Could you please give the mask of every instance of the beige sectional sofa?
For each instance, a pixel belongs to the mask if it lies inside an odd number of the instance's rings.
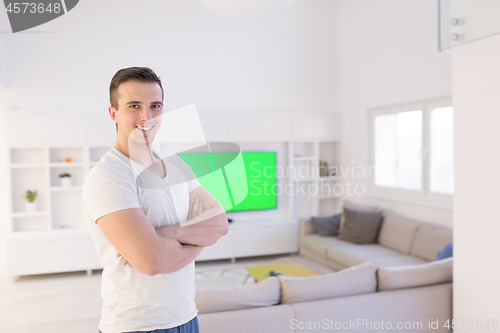
[[[452,286],[451,282],[452,266],[452,257],[441,261],[405,268],[380,268],[373,264],[367,262],[336,273],[305,278],[283,277],[270,277],[256,284],[250,285],[243,285],[227,288],[221,287],[201,288],[197,290],[196,301],[199,312],[198,316],[201,333],[238,333],[271,332],[276,333],[336,331],[347,332],[377,332],[384,331],[427,332],[446,332],[450,331],[444,326],[448,319],[452,318]],[[429,329],[430,323],[434,329]]]
[[[453,258],[435,261],[437,255],[452,238],[451,229],[411,220],[394,214],[386,213],[379,232],[376,244],[356,244],[333,237],[317,235],[310,221],[300,220],[300,253],[305,256],[339,272],[306,278],[283,277],[271,277],[252,285],[242,285],[229,288],[217,287],[197,289],[196,297],[200,327],[203,333],[306,332],[338,331],[343,332],[379,332],[384,331],[403,332],[450,332],[445,323],[452,321],[452,270]]]
[[[372,244],[357,244],[341,240],[332,236],[321,236],[315,233],[315,229],[309,220],[300,220],[300,254],[335,270],[341,270],[365,262],[371,262],[380,267],[404,266],[421,264],[436,260],[438,252],[442,250],[452,239],[452,229],[427,223],[419,222],[391,213],[386,213],[379,231],[378,243]]]

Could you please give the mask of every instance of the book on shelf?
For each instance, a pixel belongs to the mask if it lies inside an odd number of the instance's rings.
[[[326,177],[327,175],[327,165],[326,161],[320,160],[319,163],[319,173],[320,177]]]

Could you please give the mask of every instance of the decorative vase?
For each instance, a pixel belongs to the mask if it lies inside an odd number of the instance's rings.
[[[72,178],[70,177],[61,177],[60,180],[61,178],[61,183],[63,187],[71,187],[72,185]]]
[[[37,202],[35,201],[31,202],[26,202],[26,210],[28,213],[32,213],[37,211]]]

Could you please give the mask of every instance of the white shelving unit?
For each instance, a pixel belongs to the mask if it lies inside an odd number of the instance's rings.
[[[294,200],[292,216],[300,218],[307,218],[311,216],[315,216],[330,215],[336,213],[340,208],[339,200],[341,197],[341,192],[337,189],[336,184],[339,184],[340,178],[337,174],[337,170],[339,166],[340,144],[338,140],[302,140],[290,142],[290,163],[295,171],[290,178],[290,182],[295,188],[296,195]],[[320,176],[320,161],[324,161],[327,163],[326,170],[326,176]]]
[[[35,112],[28,117],[18,112],[6,112],[7,123],[24,123],[21,129],[7,128],[6,134],[9,186],[5,189],[10,211],[5,216],[8,222],[5,226],[6,273],[13,276],[85,270],[90,274],[92,269],[102,268],[82,215],[82,186],[87,173],[113,144],[116,139],[115,127],[106,113],[39,114]],[[338,196],[332,193],[304,196],[296,192],[301,186],[329,184],[330,188],[339,181],[336,177],[318,177],[319,161],[324,160],[331,166],[339,166],[340,115],[331,113],[253,112],[241,113],[199,114],[206,140],[212,142],[233,142],[239,144],[243,151],[277,151],[278,165],[295,169],[305,167],[304,174],[290,175],[278,180],[278,184],[295,189],[292,195],[278,194],[278,209],[266,211],[242,212],[231,214],[235,221],[231,224],[229,233],[213,246],[205,248],[197,260],[230,259],[268,254],[293,253],[298,251],[298,218],[336,213],[340,206]],[[27,190],[37,190],[38,211],[31,213],[26,212],[24,195]],[[59,180],[59,174],[64,172],[71,173],[73,178],[73,187],[62,187]],[[41,131],[57,124],[58,131]],[[66,158],[71,158],[71,162],[65,162]]]
[[[89,272],[93,269],[101,268],[87,229],[83,216],[81,201],[84,177],[96,162],[110,147],[70,146],[32,146],[12,147],[8,150],[11,195],[9,233],[6,241],[7,261],[7,273],[13,276],[79,270],[85,270]],[[27,190],[37,190],[36,202],[39,210],[33,212],[26,212],[24,195]],[[73,180],[72,186],[66,187],[61,185],[59,174],[70,173]]]

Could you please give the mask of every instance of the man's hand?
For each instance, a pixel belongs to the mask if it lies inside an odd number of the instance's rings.
[[[123,266],[127,266],[128,264],[128,266],[133,267],[123,256],[122,258],[122,262]],[[118,251],[117,253],[117,257],[121,257],[121,255]]]
[[[190,199],[190,207],[188,215],[187,220],[188,221],[192,219],[203,212],[203,207],[202,202],[197,198],[193,198],[195,199]]]
[[[193,198],[195,199],[190,199],[190,206],[188,216],[188,221],[192,219],[204,211],[203,209],[202,202],[197,198]],[[118,251],[116,257],[122,257],[122,265],[125,266],[129,265],[127,266],[133,267]],[[172,238],[169,233],[164,230],[161,234],[157,232],[161,237],[168,238]],[[170,227],[181,227],[177,224],[169,226]],[[172,230],[172,228],[169,229]],[[168,229],[170,228],[165,228]]]

